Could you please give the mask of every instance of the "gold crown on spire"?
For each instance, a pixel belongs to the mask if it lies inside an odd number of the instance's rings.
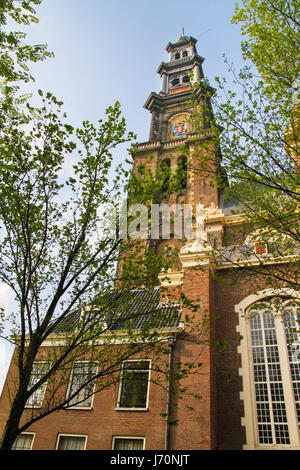
[[[185,36],[184,31],[184,27],[182,24],[182,34],[179,39],[180,41],[184,40]]]

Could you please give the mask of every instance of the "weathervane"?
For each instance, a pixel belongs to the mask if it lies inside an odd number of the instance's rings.
[[[180,38],[180,40],[184,40],[185,35],[184,31],[184,27],[182,24],[182,34]]]

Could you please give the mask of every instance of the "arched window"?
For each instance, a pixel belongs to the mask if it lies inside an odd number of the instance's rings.
[[[176,176],[176,182],[178,186],[178,190],[186,188],[187,184],[187,158],[184,156],[180,156],[178,159],[177,165]]]
[[[173,87],[178,85],[180,82],[179,78],[174,78],[176,79],[173,79],[171,83]]]
[[[170,167],[171,163],[169,158],[165,159],[159,163],[159,180],[162,181],[161,191],[163,192],[163,193],[168,191],[171,173],[171,171]]]
[[[175,54],[175,60],[181,59],[180,58],[180,53],[179,52]]]
[[[187,75],[183,76],[183,80],[182,78],[183,83],[189,83],[190,81],[190,77]]]
[[[247,439],[247,444],[245,448],[255,449],[264,448],[300,448],[300,437],[299,433],[300,419],[300,336],[299,332],[300,304],[297,300],[277,297],[263,299],[254,303],[245,311],[244,319],[240,321],[240,331],[243,338],[240,346],[242,358],[243,393],[245,409],[245,420]]]
[[[187,51],[183,51],[182,56],[183,57],[187,57],[188,56],[188,52]]]

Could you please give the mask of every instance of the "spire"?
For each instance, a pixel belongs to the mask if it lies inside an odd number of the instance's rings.
[[[182,32],[181,36],[180,36],[178,41],[175,42],[177,43],[183,41],[189,38],[188,37],[188,36],[185,35],[184,26],[183,24],[182,26]]]
[[[179,39],[180,39],[180,41],[184,40],[185,38],[184,30],[184,26],[182,24],[182,34]]]

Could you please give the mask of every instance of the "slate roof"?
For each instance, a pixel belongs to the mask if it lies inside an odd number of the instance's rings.
[[[260,192],[265,189],[265,185],[255,182],[240,182],[233,187],[235,188],[227,188],[226,192],[223,188],[219,193],[219,208],[221,208],[226,216],[234,215],[240,213],[241,213],[245,210],[245,206],[242,201],[246,202],[248,193],[250,189],[251,195],[248,202],[250,203],[256,192]]]
[[[221,189],[219,196],[219,208],[223,210],[225,216],[229,216],[233,215],[237,213],[242,213],[244,208],[242,204],[238,199],[233,197],[231,198],[230,199],[227,195],[225,198],[225,191]]]
[[[153,289],[137,289],[126,291],[114,290],[100,297],[100,301],[101,309],[100,313],[93,312],[93,315],[99,315],[99,320],[105,319],[109,331],[115,331],[119,329],[130,329],[135,330],[147,327],[157,329],[175,327],[179,327],[181,313],[180,304],[161,302],[161,288],[157,287]],[[80,318],[80,311],[74,311],[67,316],[52,333],[62,333],[72,331],[78,323]]]

